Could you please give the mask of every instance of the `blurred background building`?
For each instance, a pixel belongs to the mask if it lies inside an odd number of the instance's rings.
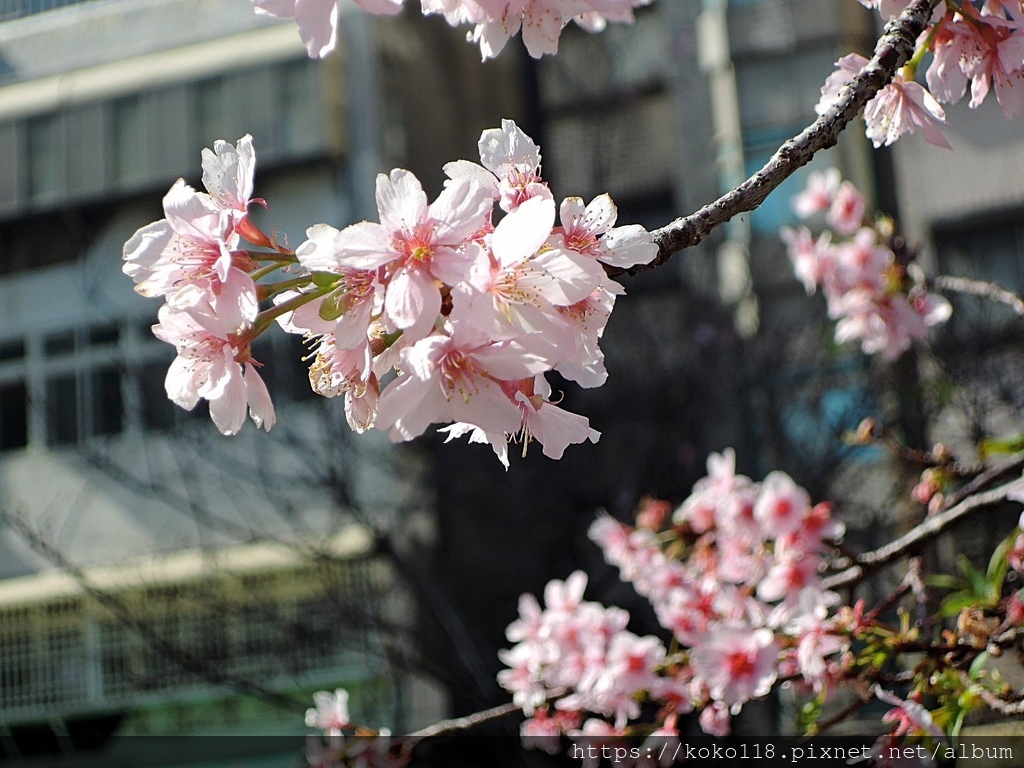
[[[959,409],[899,394],[936,366],[956,367],[955,355],[904,363],[897,379],[854,349],[834,347],[820,307],[797,284],[776,232],[795,220],[789,203],[811,170],[837,167],[891,211],[936,267],[1022,286],[1024,181],[1014,172],[1024,141],[991,103],[977,113],[951,109],[952,155],[908,136],[891,151],[872,152],[857,125],[766,202],[660,269],[629,280],[604,339],[610,381],[597,391],[565,386],[565,406],[587,415],[604,436],[597,445],[573,446],[557,464],[532,451],[507,472],[480,446],[446,445],[431,437],[394,449],[374,435],[349,436],[339,406],[310,395],[295,338],[273,334],[257,352],[282,417],[272,433],[221,438],[201,411],[185,414],[165,400],[162,382],[173,352],[150,335],[157,305],[136,296],[120,270],[122,245],[136,228],[160,217],[160,198],[178,176],[198,183],[200,148],[252,133],[258,160],[256,192],[272,206],[258,220],[299,244],[308,225],[374,219],[373,177],[395,166],[411,168],[436,196],[446,160],[475,157],[479,132],[511,117],[539,141],[555,197],[612,193],[623,221],[658,226],[707,202],[748,175],[812,119],[819,88],[839,55],[871,48],[875,17],[851,0],[662,0],[598,37],[567,28],[557,56],[532,63],[515,40],[498,60],[480,64],[477,51],[435,17],[370,18],[343,1],[340,52],[320,63],[307,60],[292,23],[253,15],[249,0],[0,0],[0,509],[7,517],[0,539],[0,753],[73,755],[111,734],[299,733],[311,690],[346,685],[358,720],[400,731],[503,701],[493,675],[518,596],[582,566],[592,574],[591,595],[608,600],[627,597],[584,534],[598,507],[626,519],[644,494],[680,500],[703,471],[707,452],[734,445],[748,474],[786,468],[817,497],[846,494],[860,508],[886,495],[855,480],[881,456],[841,439],[866,416],[895,412],[916,442],[997,429],[998,414],[965,425]],[[853,535],[867,545],[894,525],[890,518],[850,520]],[[1015,338],[984,325],[985,349],[1004,359]],[[486,765],[522,764],[508,749],[488,754]],[[652,629],[652,617],[636,606],[638,629]],[[516,725],[497,729],[512,744]]]

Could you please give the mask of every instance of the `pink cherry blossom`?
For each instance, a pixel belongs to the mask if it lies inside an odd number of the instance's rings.
[[[304,305],[291,314],[290,323],[306,333],[331,333],[336,348],[347,349],[365,343],[372,316],[380,313],[383,307],[383,289],[374,270],[352,268],[344,266],[336,244],[341,232],[325,224],[318,224],[306,230],[308,239],[294,251],[301,265],[312,272],[324,272],[338,275],[335,289],[321,300]],[[324,314],[336,318],[332,321],[324,320]]]
[[[614,227],[617,217],[617,210],[609,195],[601,195],[584,207],[582,199],[573,197],[567,198],[562,202],[560,209],[561,230],[558,234],[560,243],[567,250],[592,257],[605,264],[616,267],[627,268],[652,261],[657,256],[658,247],[650,233],[638,225]]]
[[[326,691],[321,691],[314,694],[315,708],[308,709],[305,716],[306,726],[320,729],[330,736],[336,736],[341,734],[343,729],[349,726],[350,720],[348,705],[349,693],[343,688],[338,688],[333,694]]]
[[[236,434],[245,422],[246,408],[257,426],[269,430],[276,419],[270,396],[249,355],[247,346],[240,346],[229,329],[217,326],[217,316],[208,315],[200,319],[192,313],[174,310],[165,304],[159,312],[159,324],[153,326],[153,332],[159,339],[175,346],[178,354],[168,371],[165,382],[168,398],[188,411],[194,408],[200,398],[209,400],[211,418],[223,434]]]
[[[826,220],[831,227],[841,234],[847,236],[854,234],[862,225],[866,208],[865,199],[852,183],[845,180],[839,187],[829,208]]]
[[[809,294],[815,293],[817,286],[823,282],[827,276],[834,272],[835,252],[831,245],[831,233],[826,231],[816,239],[807,227],[802,226],[796,229],[785,227],[781,228],[779,233],[780,237],[786,245],[788,254],[794,266],[794,272]]]
[[[889,146],[905,133],[915,133],[918,127],[922,129],[925,140],[934,145],[950,149],[950,145],[935,124],[946,122],[944,110],[930,93],[920,85],[897,74],[893,80],[878,92],[865,108],[864,117],[867,128],[866,132],[876,148],[884,145]],[[821,91],[821,97],[815,109],[819,115],[824,114],[836,101],[841,90],[869,61],[859,54],[848,54],[835,63],[839,67],[827,80]]]
[[[233,146],[220,139],[215,141],[213,151],[205,147],[202,151],[203,183],[214,203],[223,210],[229,211],[236,222],[240,222],[246,216],[250,203],[263,201],[253,199],[253,191],[255,167],[255,159],[251,135],[246,134]]]
[[[141,228],[126,243],[123,250],[123,271],[137,283],[136,292],[149,297],[164,296],[174,309],[187,309],[212,301],[220,295],[235,297],[235,302],[220,301],[218,309],[222,322],[234,332],[254,322],[258,309],[255,287],[251,277],[234,263],[233,250],[237,247],[238,236],[234,233],[231,216],[217,207],[209,196],[199,193],[179,179],[164,198],[163,205],[166,218]]]
[[[386,288],[384,307],[388,319],[412,341],[427,335],[433,328],[441,307],[440,283],[454,285],[467,278],[475,253],[466,247],[467,241],[489,222],[492,203],[487,191],[470,179],[462,179],[448,186],[434,203],[429,205],[419,181],[408,171],[396,169],[389,176],[379,175],[377,181],[377,202],[381,223],[363,222],[349,226],[333,237],[337,267],[344,269],[373,270],[384,267]]]
[[[810,500],[806,491],[800,487],[785,473],[776,471],[769,474],[762,483],[761,490],[753,511],[754,516],[766,534],[774,538],[798,530],[805,515],[810,506]]]
[[[298,23],[299,33],[310,57],[321,58],[329,54],[336,48],[339,10],[338,5],[339,0],[253,0],[256,12],[283,18],[295,18]],[[403,0],[354,0],[366,11],[377,14],[395,14],[401,11]]]
[[[717,624],[711,628],[705,641],[691,652],[691,661],[696,675],[707,684],[712,698],[732,708],[737,708],[750,699],[766,695],[777,678],[776,664],[779,648],[771,631],[763,628],[757,629],[737,624]]]
[[[443,169],[452,181],[466,179],[475,181],[490,192],[493,199],[499,201],[501,209],[511,212],[528,200],[535,197],[553,199],[552,194],[540,175],[541,157],[538,145],[511,120],[503,119],[501,128],[484,130],[478,143],[481,165],[462,160],[446,164]]]
[[[451,335],[438,334],[422,339],[402,352],[403,375],[385,389],[378,404],[377,427],[391,430],[392,439],[407,440],[420,435],[430,423],[466,422],[496,436],[515,433],[521,422],[521,411],[503,391],[500,382],[531,377],[552,367],[557,349],[540,334],[531,334],[514,341],[493,342],[484,334],[464,324],[454,324]]]
[[[728,707],[720,702],[714,702],[702,710],[698,720],[701,729],[707,734],[720,738],[727,738],[731,733],[731,716]]]
[[[828,211],[832,205],[838,191],[841,180],[838,169],[832,168],[822,172],[820,171],[813,172],[808,176],[806,186],[803,191],[795,196],[792,201],[793,209],[800,218],[808,218],[820,212]]]

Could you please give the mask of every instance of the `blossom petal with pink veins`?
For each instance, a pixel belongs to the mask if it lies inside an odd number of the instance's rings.
[[[164,197],[163,204],[165,214],[172,228],[181,235],[192,238],[211,239],[220,231],[220,211],[209,196],[196,191],[179,178]]]
[[[434,277],[450,286],[455,286],[470,279],[474,264],[479,260],[484,260],[488,258],[485,250],[475,242],[469,242],[464,246],[457,249],[444,246],[437,246],[431,258],[430,271]]]
[[[456,422],[446,427],[441,427],[438,432],[446,434],[445,444],[468,433],[469,437],[468,443],[485,444],[491,446],[499,460],[508,471],[510,465],[508,454],[508,440],[504,433],[497,435],[490,435],[475,425],[460,422]]]
[[[605,277],[605,273],[597,261],[592,258],[559,248],[555,248],[537,255],[530,263],[537,268],[529,271],[521,281],[524,285],[535,289],[544,298],[555,306],[569,306],[586,299],[600,286]]]
[[[401,355],[401,369],[422,380],[431,379],[442,359],[451,347],[452,341],[450,337],[442,335],[435,335],[419,340],[414,344],[404,349]]]
[[[121,270],[138,284],[134,290],[144,296],[155,295],[152,288],[144,282],[148,278],[168,247],[175,233],[166,219],[161,219],[137,230],[124,246],[123,253],[124,264]]]
[[[399,254],[390,244],[387,232],[381,224],[364,221],[349,226],[337,233],[334,243],[336,254],[335,267],[329,271],[337,271],[337,267],[359,269],[375,269],[398,258]]]
[[[385,297],[385,310],[397,328],[404,330],[411,339],[418,339],[427,335],[434,326],[441,308],[441,296],[434,279],[421,269],[411,268],[401,268],[395,274],[387,287]]]
[[[320,223],[306,229],[307,240],[295,249],[295,255],[301,265],[311,272],[333,272],[338,270],[339,264],[336,249],[335,240],[340,233],[337,229],[326,224]]]
[[[534,408],[530,399],[522,392],[516,392],[516,398],[525,412],[527,424],[531,435],[542,444],[542,453],[552,459],[560,459],[568,445],[581,443],[589,439],[593,443],[597,443],[601,433],[589,427],[589,419],[581,415],[569,412],[548,402],[542,402],[540,408]]]
[[[270,395],[265,384],[252,364],[246,363],[243,367],[243,373],[250,415],[257,427],[269,431],[276,421],[276,415]]]
[[[534,333],[523,337],[517,341],[489,345],[473,351],[472,356],[486,371],[498,379],[505,381],[514,381],[531,377],[551,369],[562,353],[556,342],[546,338],[544,334]]]
[[[473,383],[476,387],[469,393],[453,392],[450,400],[451,418],[456,421],[473,424],[487,433],[495,435],[503,435],[517,431],[520,427],[522,416],[520,410],[508,397],[499,385],[488,379],[475,377]]]
[[[214,200],[223,207],[245,212],[253,192],[253,179],[255,168],[255,161],[251,135],[246,134],[234,146],[221,139],[215,141],[213,151],[205,147],[202,151],[203,183]]]
[[[658,253],[658,245],[654,242],[653,235],[640,225],[626,225],[610,230],[601,242],[605,248],[604,252],[599,253],[598,258],[602,263],[621,268],[627,268],[641,264],[647,264],[654,260]]]
[[[192,410],[198,402],[200,397],[197,391],[199,382],[194,381],[187,360],[179,356],[173,360],[165,377],[165,390],[169,399],[177,405],[187,410]]]
[[[389,176],[378,174],[376,186],[376,198],[381,224],[389,232],[412,232],[416,226],[424,221],[428,212],[427,198],[418,179],[409,171],[402,169],[393,169]]]
[[[456,182],[463,179],[472,180],[485,189],[491,197],[492,201],[499,199],[500,195],[497,179],[495,175],[479,164],[466,160],[458,160],[444,164],[443,169],[450,181],[445,183]]]
[[[319,314],[320,302],[316,301],[311,301],[292,311],[284,313],[276,318],[277,322],[286,333],[302,335],[307,333],[317,335],[332,333],[336,322],[322,319]],[[300,295],[298,291],[286,291],[274,297],[273,302],[277,305]]]
[[[415,376],[407,375],[394,381],[384,389],[378,402],[375,426],[379,429],[388,431],[391,440],[397,442],[410,440],[422,434],[431,423],[451,421],[449,403],[437,381],[433,379],[421,379]]]
[[[503,119],[501,128],[484,130],[478,143],[478,147],[482,165],[499,177],[506,175],[512,166],[524,169],[537,170],[541,159],[538,145],[511,120]]]
[[[502,266],[508,266],[524,260],[535,254],[551,235],[555,214],[554,200],[536,197],[524,202],[514,211],[506,215],[497,225],[492,236],[491,247],[492,251]]]
[[[295,0],[294,15],[298,23],[299,35],[306,47],[309,56],[313,58],[321,58],[332,52],[337,44],[338,0]]]
[[[222,434],[229,435],[237,434],[245,422],[247,406],[247,387],[238,365],[232,365],[229,375],[225,379],[223,389],[215,396],[210,398],[209,408],[211,417],[215,425]]]
[[[466,240],[478,232],[490,222],[490,216],[493,210],[493,199],[490,195],[488,188],[470,179],[459,179],[446,186],[435,202],[429,206],[428,213],[435,223],[434,231],[438,242],[453,244]]]

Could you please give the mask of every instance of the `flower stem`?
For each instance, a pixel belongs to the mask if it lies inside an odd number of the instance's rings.
[[[269,309],[260,312],[254,326],[254,337],[262,333],[277,317],[294,310],[312,301],[325,295],[331,291],[332,286],[316,288],[307,293],[300,294]]]

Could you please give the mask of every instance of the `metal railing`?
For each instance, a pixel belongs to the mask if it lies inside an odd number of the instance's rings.
[[[343,679],[362,680],[381,672],[384,662],[366,638],[343,634],[345,605],[350,610],[373,590],[370,561],[362,559],[333,565],[329,574],[312,564],[286,571],[270,571],[227,581],[218,578],[145,586],[117,592],[118,604],[133,615],[127,618],[90,594],[57,595],[16,605],[0,605],[0,727],[67,717],[229,696],[236,681],[246,681],[272,691],[327,685]],[[326,575],[333,587],[325,587]]]

